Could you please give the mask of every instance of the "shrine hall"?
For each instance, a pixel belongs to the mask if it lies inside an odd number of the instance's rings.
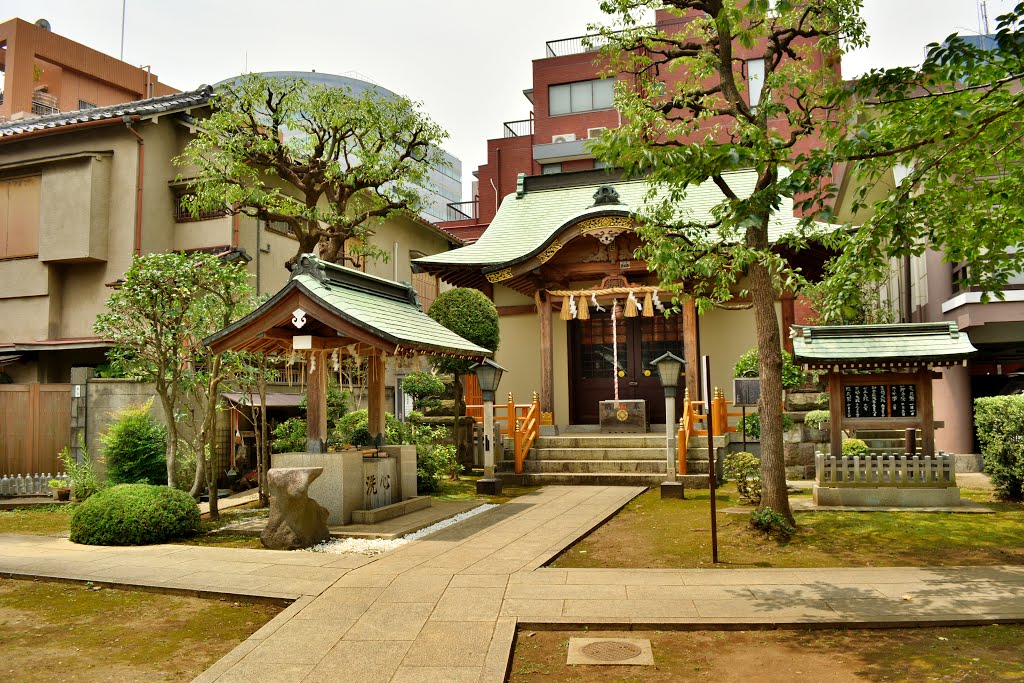
[[[477,242],[464,247],[414,260],[414,269],[436,275],[448,285],[479,288],[491,297],[499,310],[501,341],[494,360],[507,369],[500,390],[524,397],[539,392],[542,424],[561,429],[598,423],[598,402],[612,399],[617,378],[619,399],[645,399],[650,425],[676,421],[679,416],[666,416],[663,389],[651,361],[669,352],[687,360],[686,368],[696,368],[701,353],[713,355],[712,384],[731,388],[732,368],[739,356],[755,346],[754,314],[749,301],[737,291],[734,299],[698,316],[692,299],[673,300],[673,294],[660,289],[657,275],[636,254],[641,243],[636,220],[652,187],[644,180],[621,180],[616,173],[599,170],[547,176],[519,176],[516,192],[504,198],[493,221]],[[699,222],[713,222],[712,209],[725,199],[719,187],[710,182],[689,188],[676,216]],[[785,200],[768,228],[773,242],[799,225],[791,201]],[[813,276],[829,255],[813,247],[786,258],[801,259],[800,267]],[[776,307],[784,338],[788,341],[788,327],[796,321],[792,296],[782,295]],[[738,171],[727,178],[730,186],[752,192],[756,176],[752,171]],[[685,386],[693,397],[699,396],[697,373],[684,370]]]

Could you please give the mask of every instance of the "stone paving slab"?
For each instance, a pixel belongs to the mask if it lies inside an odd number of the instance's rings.
[[[504,681],[517,628],[641,629],[874,627],[1024,622],[1024,566],[794,569],[551,569],[543,565],[643,491],[640,487],[551,487],[547,487],[381,556],[371,557],[183,546],[108,548],[73,546],[66,539],[0,535],[0,574],[97,580],[104,575],[116,585],[139,585],[213,595],[288,598],[294,603],[200,676],[200,683],[243,681]]]

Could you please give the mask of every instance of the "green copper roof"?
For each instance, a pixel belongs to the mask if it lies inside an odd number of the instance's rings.
[[[961,332],[954,322],[883,325],[822,326],[793,326],[791,331],[795,360],[801,364],[818,365],[879,362],[891,365],[895,362],[947,363],[960,361],[976,351],[965,332]]]
[[[435,265],[495,267],[515,261],[542,249],[566,226],[591,215],[599,215],[618,212],[631,215],[643,208],[650,185],[645,180],[623,181],[609,180],[587,185],[536,190],[510,194],[504,198],[495,217],[479,240],[471,245],[450,251],[416,259],[414,263],[421,265]],[[725,198],[715,183],[708,182],[701,185],[690,187],[683,202],[678,207],[678,218],[710,223],[713,219],[711,210]],[[769,236],[772,241],[795,228],[799,220],[793,216],[792,201],[786,199],[769,226]],[[725,174],[728,182],[740,196],[752,193],[757,176],[752,170]],[[595,206],[595,192],[603,186],[611,186],[618,192],[620,203]]]
[[[348,322],[385,342],[406,350],[471,357],[491,356],[492,352],[465,339],[436,322],[420,309],[415,290],[407,283],[398,283],[320,260],[311,254],[303,255],[293,269],[292,278],[277,294],[252,313],[207,339],[209,344],[259,319],[287,294],[297,288],[301,290],[315,301]],[[398,351],[385,348],[390,354]]]

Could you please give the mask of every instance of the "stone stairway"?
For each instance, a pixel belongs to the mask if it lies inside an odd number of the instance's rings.
[[[903,453],[905,449],[905,432],[901,429],[895,430],[857,430],[857,438],[864,440],[872,453]],[[916,451],[919,455],[921,451],[921,433],[918,429],[916,443]]]
[[[506,442],[504,459],[498,463],[499,476],[508,483],[517,482],[526,485],[596,485],[657,486],[666,480],[666,464],[665,435],[657,433],[622,435],[591,433],[568,433],[558,436],[540,436],[524,461],[523,474],[514,475],[514,458],[510,442]],[[687,461],[687,473],[683,483],[689,488],[708,488],[707,437],[691,437]],[[716,447],[724,446],[724,439],[716,436]]]

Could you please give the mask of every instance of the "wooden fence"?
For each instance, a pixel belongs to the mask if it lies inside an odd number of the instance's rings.
[[[71,415],[70,384],[9,384],[0,386],[0,476],[33,473],[57,472],[63,469],[59,462],[58,453],[69,444]]]

